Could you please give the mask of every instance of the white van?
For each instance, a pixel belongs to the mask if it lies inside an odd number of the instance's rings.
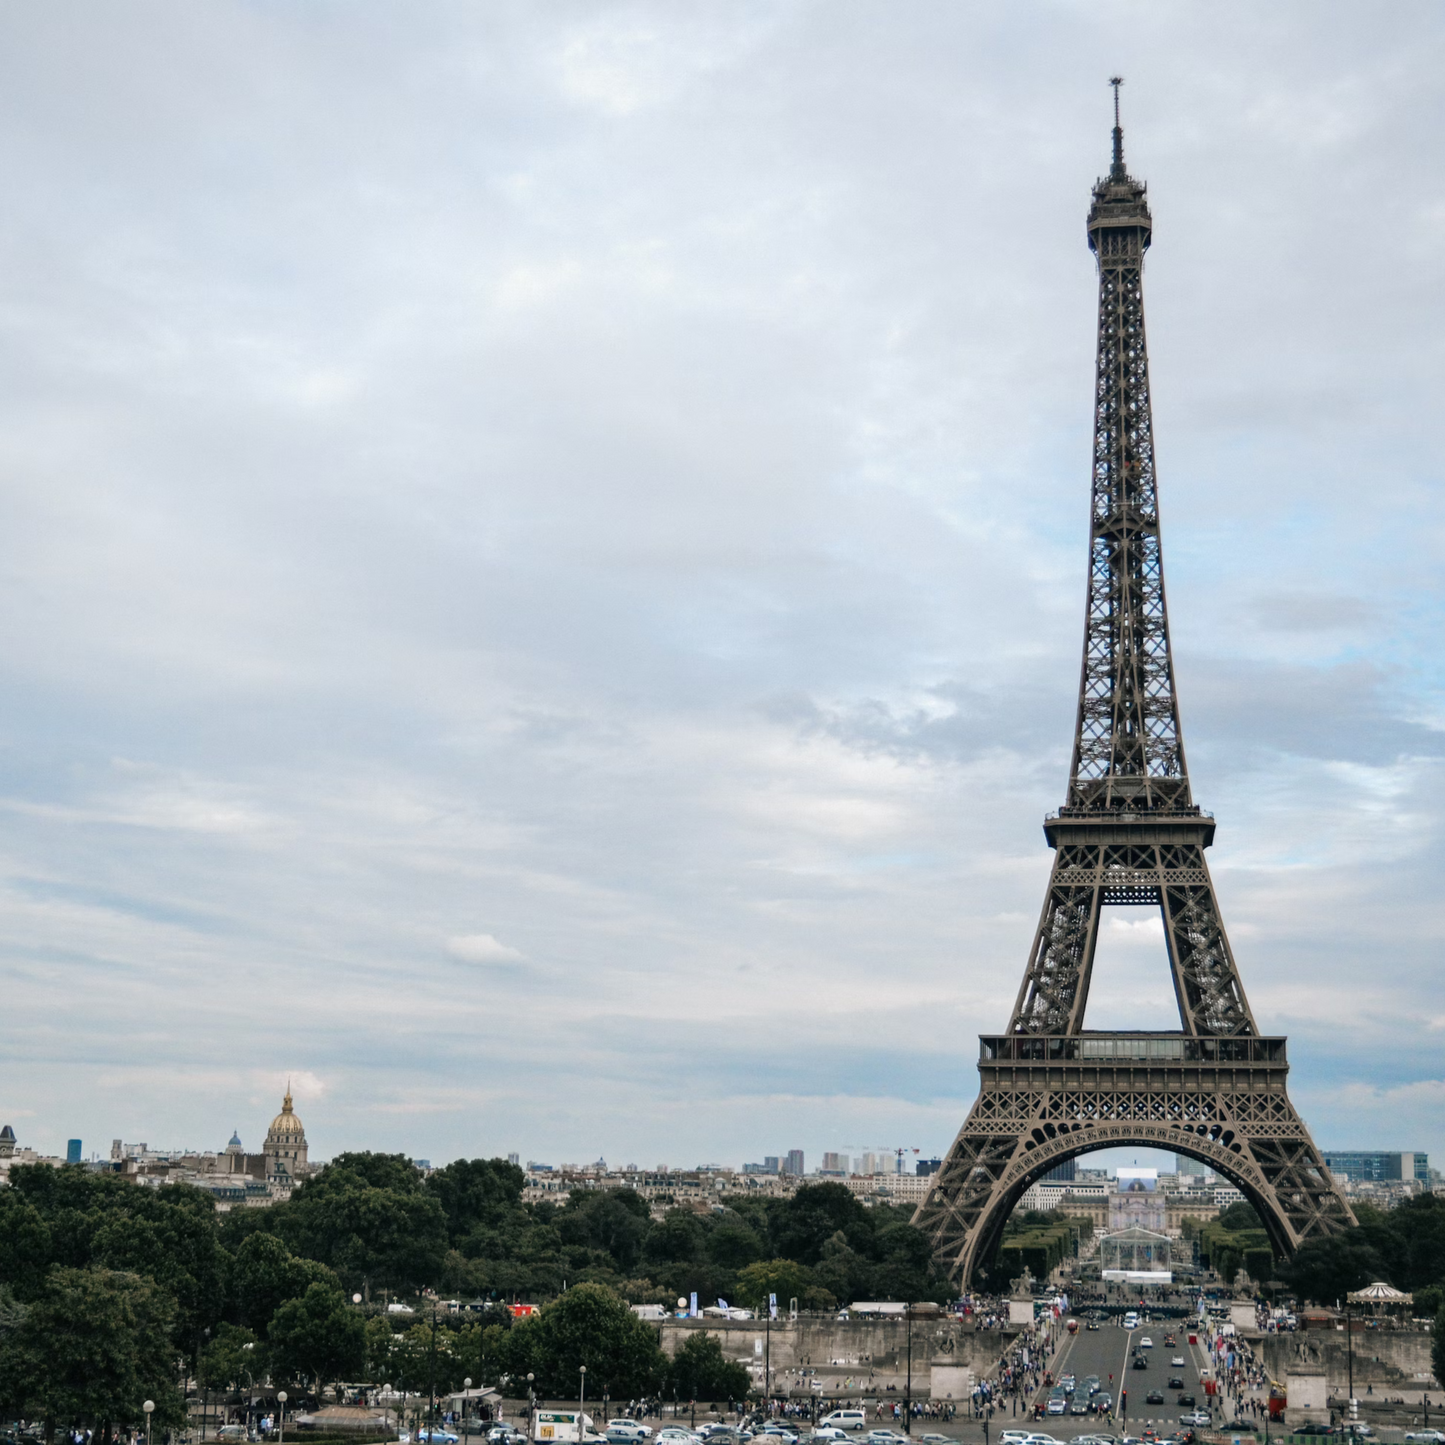
[[[1124,1316],[1123,1323],[1123,1327],[1127,1330],[1132,1331],[1138,1328],[1140,1323],[1138,1313],[1134,1311],[1130,1311]]]
[[[865,1411],[859,1409],[839,1409],[832,1412],[819,1422],[823,1426],[847,1430],[863,1430],[866,1425]]]

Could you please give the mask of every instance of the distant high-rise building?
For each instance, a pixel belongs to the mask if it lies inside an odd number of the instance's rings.
[[[916,1162],[915,1175],[924,1176],[936,1173],[941,1166],[942,1160],[938,1158],[920,1159]]]
[[[764,1156],[762,1173],[776,1174],[780,1172],[780,1156]]]
[[[518,1152],[509,1152],[507,1156],[507,1162],[512,1165],[516,1166],[520,1166],[520,1157]]]
[[[1072,1158],[1057,1165],[1042,1176],[1040,1182],[1052,1183],[1057,1182],[1072,1182],[1076,1179],[1077,1167],[1076,1160]]]
[[[67,1143],[67,1150],[66,1163],[71,1164],[79,1164],[82,1160],[82,1139],[70,1139]]]
[[[1205,1164],[1190,1157],[1182,1155],[1176,1155],[1176,1172],[1181,1175],[1203,1176],[1210,1172]]]
[[[1343,1176],[1352,1182],[1416,1181],[1429,1185],[1428,1154],[1420,1152],[1372,1151],[1350,1150],[1323,1150],[1326,1165],[1332,1173]]]
[[[790,1149],[787,1153],[783,1168],[790,1176],[801,1177],[805,1174],[804,1152],[800,1149]]]
[[[848,1173],[848,1157],[844,1154],[833,1152],[825,1152],[822,1156],[822,1162],[819,1173],[841,1175]]]

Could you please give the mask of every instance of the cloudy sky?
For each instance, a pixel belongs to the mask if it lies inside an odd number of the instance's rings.
[[[1260,1026],[1292,1036],[1291,1092],[1323,1145],[1445,1149],[1441,401],[1445,385],[1445,13],[1437,6],[1154,4],[183,4],[7,6],[0,23],[0,1113],[28,1144],[257,1145],[289,1076],[316,1155],[369,1146],[438,1159],[518,1150],[524,1159],[731,1163],[787,1149],[946,1148],[975,1090],[976,1033],[1005,1025],[1051,863],[1039,821],[1063,799],[1082,627],[1095,288],[1083,217],[1108,151],[1109,74],[1122,71],[1130,167],[1149,182],[1156,230],[1146,281],[1174,645],[1195,794],[1220,820],[1211,866]],[[1170,1026],[1172,1007],[1158,923],[1122,909],[1106,928],[1089,1025]]]

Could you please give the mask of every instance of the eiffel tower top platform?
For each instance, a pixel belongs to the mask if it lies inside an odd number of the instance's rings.
[[[1021,987],[1006,1032],[980,1037],[979,1095],[915,1219],[961,1284],[992,1255],[1012,1207],[1031,1182],[1066,1158],[1127,1143],[1165,1149],[1203,1160],[1237,1185],[1259,1212],[1277,1253],[1288,1253],[1307,1238],[1340,1230],[1355,1222],[1286,1092],[1286,1040],[1261,1035],[1244,992],[1203,853],[1214,841],[1215,819],[1193,802],[1179,717],[1166,607],[1142,283],[1143,259],[1153,234],[1145,187],[1126,170],[1117,81],[1110,172],[1095,184],[1086,229],[1100,275],[1088,577],[1079,701],[1066,802],[1044,822],[1045,837],[1056,857]],[[1180,1022],[1179,1032],[1087,1031],[1084,1024],[1102,909],[1113,904],[1160,909]]]

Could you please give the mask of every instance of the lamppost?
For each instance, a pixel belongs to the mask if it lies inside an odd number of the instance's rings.
[[[459,1434],[466,1434],[465,1427],[469,1402],[469,1393],[472,1387],[472,1381],[471,1377],[465,1377],[463,1383],[463,1398]]]
[[[392,1393],[392,1388],[390,1382],[385,1382],[382,1387],[383,1393],[383,1398],[389,1398]],[[400,1420],[398,1420],[398,1429],[400,1424]],[[387,1409],[391,1408],[389,1405]]]
[[[150,1445],[151,1437],[151,1419],[155,1406],[154,1401],[148,1399],[143,1402],[142,1409],[144,1413],[146,1422],[146,1433],[147,1445]]]
[[[287,1391],[281,1390],[277,1392],[278,1410],[278,1441],[284,1441],[284,1422],[285,1404],[288,1398]]]
[[[579,1443],[585,1440],[585,1388],[587,1367],[583,1364],[579,1368],[580,1379],[579,1396],[579,1409],[577,1425],[577,1439]]]
[[[527,1376],[528,1390],[528,1419],[527,1432],[528,1438],[532,1439],[535,1413],[535,1401],[534,1382],[535,1376],[533,1372],[529,1372]]]
[[[909,1301],[905,1306],[907,1325],[907,1374],[905,1386],[905,1406],[904,1425],[905,1433],[911,1435],[911,1384],[912,1376],[911,1353],[911,1331],[912,1305]],[[987,1428],[985,1424],[985,1440],[987,1443]]]

